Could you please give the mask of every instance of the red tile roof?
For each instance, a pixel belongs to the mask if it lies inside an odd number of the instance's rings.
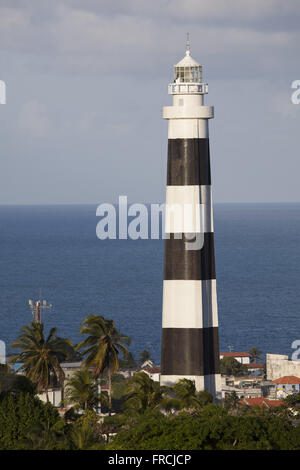
[[[248,364],[244,364],[248,367],[246,368],[253,369],[259,369],[263,368],[265,364],[263,363],[250,363]]]
[[[283,384],[300,384],[300,378],[299,378],[295,376],[285,376],[280,378],[279,378],[272,381],[272,383]]]
[[[249,357],[250,359],[251,355],[249,353],[243,352],[228,352],[222,353],[221,351],[220,356],[229,357]]]
[[[161,371],[161,370],[160,366],[155,366],[157,367],[145,367],[140,370],[146,372],[147,372],[151,374],[158,373],[162,372]]]
[[[281,400],[271,400],[267,399],[266,402],[267,400],[268,405],[275,407],[281,406],[283,403],[283,401]]]
[[[259,406],[260,408],[265,407],[269,408],[272,407],[277,407],[283,404],[283,400],[273,400],[265,398],[259,397],[261,398],[244,398],[238,402],[242,405],[255,406]]]

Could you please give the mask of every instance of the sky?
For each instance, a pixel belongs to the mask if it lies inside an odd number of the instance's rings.
[[[213,193],[215,202],[300,202],[300,165],[299,150],[300,106],[292,103],[292,82],[300,78],[300,0],[109,0],[0,0],[0,80],[6,81],[6,105],[0,105],[0,204],[64,204],[118,202],[119,195],[127,195],[130,202],[162,202],[165,197],[167,153],[167,122],[162,119],[162,107],[172,103],[166,87],[173,79],[173,67],[185,54],[186,32],[190,33],[191,55],[203,65],[203,76],[209,87],[206,104],[215,105],[215,118],[210,121],[210,137]]]

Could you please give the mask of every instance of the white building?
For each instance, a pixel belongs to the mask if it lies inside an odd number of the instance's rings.
[[[141,368],[140,372],[144,372],[145,373],[154,381],[155,381],[159,382],[160,380],[161,369],[160,366],[155,366],[157,367],[145,367]]]
[[[49,401],[52,405],[56,407],[60,407],[63,397],[63,390],[60,386],[56,388],[52,388],[48,390],[48,395]],[[45,392],[36,395],[42,401],[46,403],[47,401],[47,396]]]
[[[6,349],[4,341],[0,340],[0,364],[6,364]]]
[[[226,352],[224,353],[220,353],[220,359],[222,359],[225,357],[232,357],[242,364],[249,364],[250,362],[251,356],[249,353],[243,352]]]
[[[300,377],[300,361],[295,361],[289,360],[287,355],[273,354],[266,354],[266,371],[268,380],[273,380],[277,379],[281,377],[289,376],[293,376]]]

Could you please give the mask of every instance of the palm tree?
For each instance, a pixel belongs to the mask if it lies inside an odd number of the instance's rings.
[[[139,359],[141,364],[143,364],[147,361],[151,360],[151,358],[150,354],[147,350],[143,350],[140,354],[140,358]]]
[[[133,410],[141,414],[143,413],[148,409],[158,408],[164,401],[163,394],[167,391],[167,387],[161,387],[159,383],[154,381],[144,372],[137,372],[133,377],[129,379],[127,389],[127,398],[124,405],[129,412]]]
[[[87,426],[77,427],[73,426],[70,435],[72,446],[77,450],[86,450],[90,448],[95,442],[94,433],[93,429]]]
[[[213,402],[213,397],[208,391],[204,390],[198,392],[193,381],[186,379],[181,379],[175,384],[169,388],[168,393],[163,399],[161,404],[161,408],[167,413],[174,413],[180,410],[197,410]]]
[[[99,443],[101,432],[101,426],[98,422],[98,419],[94,411],[87,411],[71,425],[70,440],[71,448],[78,450],[91,449],[97,443]]]
[[[23,327],[17,340],[11,343],[11,347],[22,351],[12,356],[10,362],[15,363],[22,363],[18,369],[23,371],[26,377],[36,384],[37,392],[46,391],[47,401],[49,401],[48,391],[50,386],[51,376],[54,376],[61,385],[64,379],[64,373],[61,367],[60,362],[68,357],[72,348],[72,343],[68,340],[56,336],[57,329],[52,327],[46,339],[44,333],[44,325],[33,321],[30,325]]]
[[[229,396],[225,398],[224,403],[225,407],[230,410],[235,410],[237,409],[239,405],[240,399],[236,392],[234,390]]]
[[[255,347],[253,347],[247,352],[251,355],[251,359],[253,359],[255,363],[256,363],[258,359],[261,359],[261,356],[262,352]]]
[[[173,385],[172,390],[177,398],[181,404],[181,408],[185,408],[189,409],[202,407],[202,403],[200,398],[196,389],[195,383],[193,381],[183,378]]]
[[[82,356],[86,356],[84,363],[84,367],[92,367],[94,376],[98,378],[103,371],[106,370],[108,375],[109,397],[109,406],[111,410],[111,376],[119,370],[119,360],[118,358],[120,351],[125,358],[128,354],[128,351],[124,345],[130,345],[130,339],[121,333],[116,329],[114,320],[107,320],[103,317],[98,315],[91,315],[83,320],[83,324],[80,329],[80,335],[89,335],[86,339],[77,345],[77,349],[83,349]]]
[[[42,450],[65,449],[67,445],[66,437],[63,429],[55,429],[55,426],[50,426],[49,422],[41,422],[33,425],[26,430],[26,437],[21,442],[26,450]]]
[[[107,395],[104,391],[98,394],[98,385],[95,379],[91,373],[88,369],[82,369],[77,371],[76,371],[70,380],[68,380],[65,390],[65,402],[73,405],[75,409],[91,410],[95,408],[99,403],[107,405]]]

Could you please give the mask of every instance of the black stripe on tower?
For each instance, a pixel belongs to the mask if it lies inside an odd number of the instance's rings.
[[[209,144],[209,138],[187,139],[182,138],[180,139],[168,139],[168,157],[167,180],[167,185],[171,186],[174,185],[211,185],[210,157]]]
[[[218,327],[212,327],[210,328],[163,328],[162,333],[162,363],[161,375],[208,375],[220,373],[219,364],[219,350]]]
[[[216,278],[215,267],[214,244],[214,233],[208,232],[210,233],[198,234],[197,235],[203,243],[202,249],[187,249],[188,245],[191,245],[196,242],[191,238],[191,234],[187,235],[183,234],[181,239],[177,239],[175,234],[169,234],[170,238],[165,240],[165,245],[164,280],[207,280]]]

